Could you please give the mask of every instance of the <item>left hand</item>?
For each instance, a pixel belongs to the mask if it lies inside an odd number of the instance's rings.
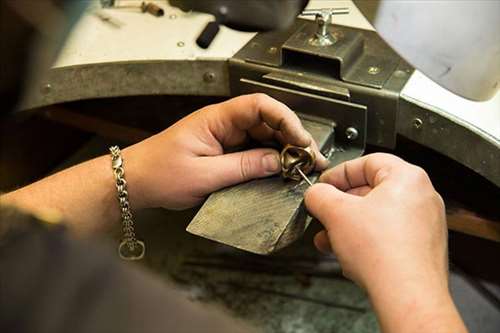
[[[187,116],[166,130],[124,150],[123,154],[131,201],[133,208],[162,207],[170,209],[181,209],[191,207],[201,203],[208,194],[222,188],[253,179],[269,176],[281,172],[279,152],[268,148],[260,148],[225,154],[225,149],[242,145],[249,137],[261,141],[276,139],[283,144],[289,144],[305,147],[311,146],[317,155],[316,170],[323,170],[329,163],[318,150],[317,146],[309,133],[305,130],[296,114],[283,104],[264,94],[254,94],[234,98],[222,103],[208,106]]]

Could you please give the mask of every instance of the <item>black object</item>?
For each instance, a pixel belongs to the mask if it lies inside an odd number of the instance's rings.
[[[199,36],[196,40],[196,44],[200,47],[204,49],[208,48],[208,47],[211,43],[219,31],[220,30],[219,25],[216,21],[213,21],[208,23]]]
[[[184,11],[193,11],[209,13],[215,16],[215,21],[208,23],[198,38],[196,43],[203,48],[207,48],[215,37],[219,30],[219,25],[221,24],[233,29],[243,31],[268,31],[288,28],[294,21],[298,14],[302,12],[309,0],[289,0],[285,1],[279,0],[255,1],[215,0],[200,1],[198,0],[168,0],[171,5],[179,8]]]

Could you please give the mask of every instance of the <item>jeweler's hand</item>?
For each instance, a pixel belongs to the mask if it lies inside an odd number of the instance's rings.
[[[254,94],[234,98],[222,103],[208,106],[189,115],[166,130],[146,140],[128,148],[124,152],[126,176],[129,180],[129,191],[135,195],[131,201],[136,208],[151,207],[161,207],[176,209],[191,207],[199,203],[210,193],[227,186],[278,173],[281,169],[278,151],[266,148],[249,150],[224,154],[226,149],[241,146],[249,137],[261,141],[277,140],[284,144],[291,144],[303,147],[312,146],[317,154],[317,169],[322,171],[327,165],[327,161],[319,152],[309,133],[304,130],[298,117],[285,105],[263,94]]]
[[[333,251],[337,256],[345,275],[367,289],[379,317],[384,332],[411,332],[415,331],[441,332],[438,327],[444,331],[463,332],[465,329],[450,298],[448,290],[447,229],[443,202],[424,170],[390,154],[371,154],[358,159],[343,163],[323,173],[319,180],[323,183],[314,185],[305,193],[305,201],[308,211],[323,224],[325,230],[315,236],[315,246],[323,252]]]

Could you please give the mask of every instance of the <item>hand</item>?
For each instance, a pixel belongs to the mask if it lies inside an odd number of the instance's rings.
[[[384,332],[406,332],[413,320],[422,319],[411,328],[439,323],[442,316],[455,320],[460,331],[465,330],[448,293],[447,232],[444,205],[440,195],[436,192],[424,170],[390,154],[372,154],[339,165],[323,173],[320,178],[321,184],[314,185],[305,193],[305,202],[309,212],[323,224],[326,229],[315,236],[315,246],[323,252],[335,252],[345,274],[367,290],[378,314]],[[412,315],[408,316],[408,311],[412,311]],[[419,331],[435,331],[423,329]]]
[[[323,170],[328,162],[319,152],[309,133],[305,131],[295,113],[283,104],[263,94],[255,94],[237,97],[219,104],[208,106],[189,115],[166,130],[146,140],[128,148],[123,152],[126,174],[129,184],[129,190],[134,208],[155,207],[163,207],[171,209],[181,209],[197,205],[210,193],[222,188],[256,178],[265,177],[281,172],[279,153],[275,149],[261,148],[225,154],[225,149],[243,145],[249,137],[261,141],[277,140],[284,144],[291,144],[303,147],[312,146],[318,155],[316,169]]]

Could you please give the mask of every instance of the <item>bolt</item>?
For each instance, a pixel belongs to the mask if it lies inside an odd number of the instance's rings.
[[[419,118],[415,118],[413,121],[413,127],[416,129],[420,129],[422,127],[423,123],[423,121]]]
[[[51,91],[52,87],[50,83],[46,83],[48,84],[43,85],[40,90],[43,95],[47,94]]]
[[[214,72],[205,72],[203,76],[203,80],[208,83],[213,82],[215,80],[216,76]]]
[[[368,74],[374,75],[378,74],[381,70],[379,67],[375,66],[370,66],[368,69]]]
[[[398,78],[403,78],[407,76],[407,72],[406,72],[403,70],[396,70],[394,73],[394,75]]]
[[[268,53],[271,54],[276,54],[277,52],[277,48],[275,47],[271,47],[268,49]]]
[[[345,132],[347,139],[353,141],[351,140],[355,140],[358,136],[358,132],[356,128],[352,127],[348,127]]]
[[[185,43],[183,41],[179,41],[178,43],[177,41],[177,46],[180,47],[184,47]]]

